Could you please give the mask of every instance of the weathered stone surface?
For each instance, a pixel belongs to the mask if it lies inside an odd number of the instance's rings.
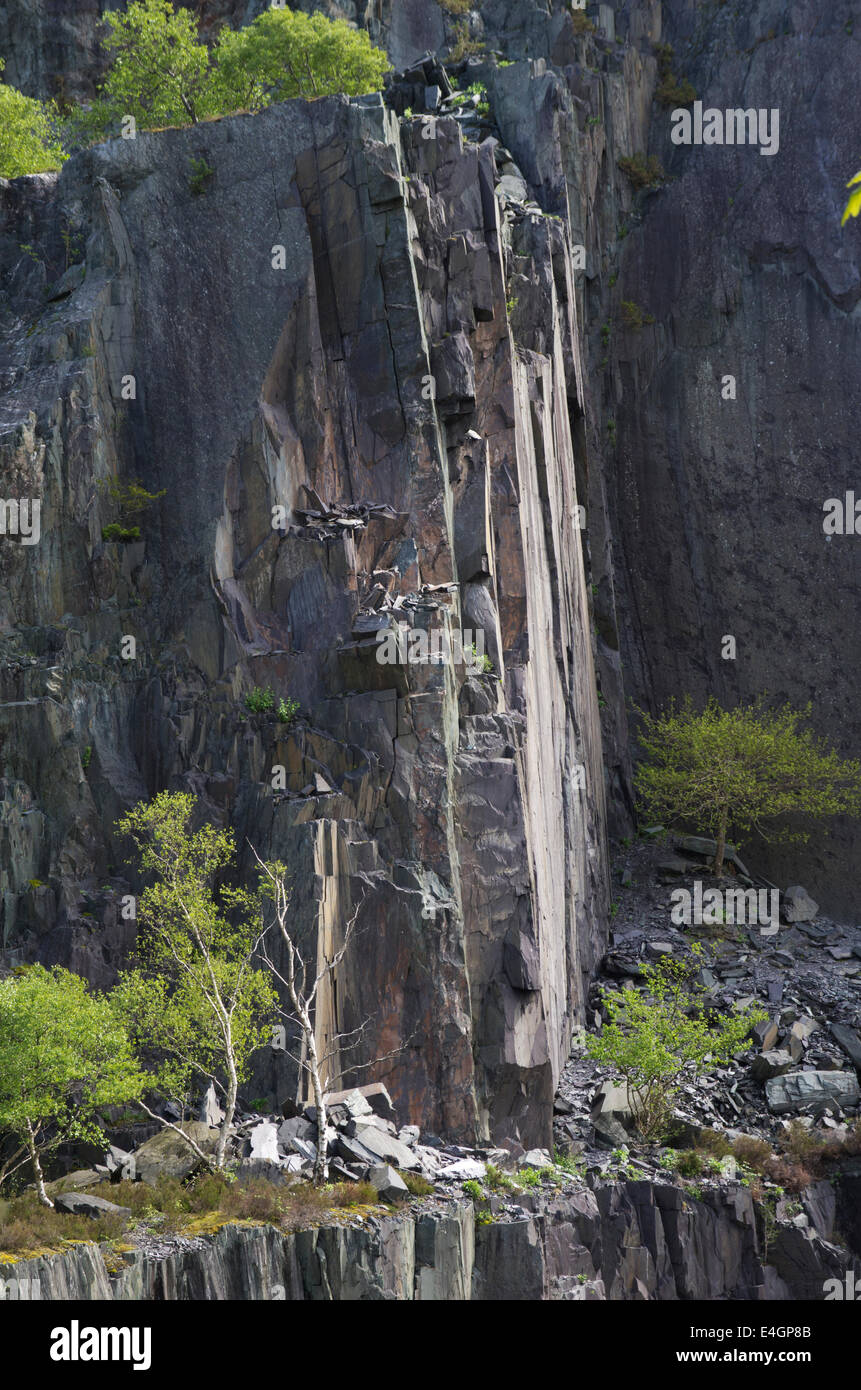
[[[3,939],[27,958],[63,962],[104,987],[127,957],[135,932],[118,907],[130,884],[114,877],[114,821],[127,806],[167,785],[193,789],[210,815],[292,869],[296,923],[333,951],[348,915],[359,908],[357,944],[317,1003],[320,1040],[372,1020],[353,1062],[389,1055],[378,1071],[401,1118],[465,1140],[519,1137],[528,1145],[549,1145],[552,1099],[592,963],[603,944],[607,906],[604,783],[582,536],[572,522],[579,490],[570,408],[578,389],[576,306],[566,230],[542,217],[509,226],[493,198],[493,150],[463,143],[455,121],[438,119],[433,141],[372,103],[333,98],[97,146],[74,157],[60,175],[20,180],[0,189],[0,269],[9,273],[0,366],[16,384],[6,395],[2,463],[11,487],[43,499],[45,529],[38,576],[20,545],[0,555],[0,627],[10,643],[0,734],[21,753],[0,798]],[[498,675],[481,714],[460,704],[461,673],[434,667],[385,668],[350,645],[363,574],[397,573],[397,597],[418,596],[422,584],[465,582],[436,604],[452,627],[481,626]],[[103,543],[108,477],[133,475],[166,497],[147,513],[137,547]],[[384,509],[346,530],[294,519],[283,533],[271,527],[272,505],[307,508],[306,483],[330,502],[365,500]],[[448,341],[456,339],[458,400],[456,426],[423,392],[430,344]],[[241,690],[267,682],[311,712],[288,731],[262,715],[240,720]],[[44,288],[63,273],[62,227],[72,205],[87,274],[45,313]],[[253,1085],[281,1102],[296,1091],[295,1070],[285,1050],[262,1051]],[[506,317],[507,275],[515,262],[525,270],[515,352]],[[188,190],[189,159],[205,158],[216,174],[200,198]],[[121,635],[139,633],[137,662],[118,659]],[[271,245],[279,239],[289,250],[287,271],[272,270]],[[287,768],[288,791],[272,794],[272,764]],[[122,400],[120,381],[137,370],[137,400]],[[575,763],[587,769],[583,794],[569,795]]]
[[[861,1039],[855,1031],[840,1024],[832,1023],[830,1029],[832,1035],[842,1048],[848,1055],[856,1069],[861,1070]]]
[[[838,1071],[801,1071],[773,1077],[765,1083],[766,1094],[769,1107],[775,1113],[816,1110],[829,1105],[857,1104],[860,1095],[857,1079],[854,1074]]]
[[[409,1199],[409,1191],[406,1185],[395,1169],[388,1164],[372,1167],[368,1174],[368,1180],[383,1199],[393,1204],[402,1202]]]
[[[765,1080],[789,1071],[793,1065],[794,1059],[790,1051],[779,1049],[769,1049],[764,1051],[755,1058],[751,1066],[751,1075],[758,1080]]]
[[[620,1301],[635,1299],[823,1299],[823,1281],[851,1269],[852,1253],[828,1243],[820,1234],[834,1219],[815,1188],[812,1200],[819,1205],[815,1231],[782,1222],[769,1240],[767,1265],[749,1189],[708,1191],[699,1201],[670,1186],[628,1181],[537,1200],[535,1211],[476,1227],[471,1203],[460,1201],[433,1213],[394,1212],[362,1230],[342,1225],[283,1235],[273,1227],[225,1226],[217,1235],[188,1242],[187,1247],[156,1259],[137,1251],[119,1274],[109,1275],[96,1245],[77,1245],[67,1254],[14,1262],[17,1278],[39,1278],[42,1299],[174,1299],[197,1300],[259,1299],[314,1300],[526,1301],[597,1297]],[[574,1293],[586,1283],[592,1292]]]
[[[154,1183],[162,1176],[184,1178],[197,1169],[202,1161],[187,1142],[172,1129],[166,1128],[139,1147],[134,1154],[136,1176],[141,1182]],[[218,1138],[218,1131],[199,1122],[185,1121],[184,1130],[207,1156],[214,1153]]]
[[[118,1216],[127,1219],[131,1217],[131,1209],[117,1205],[97,1195],[79,1192],[56,1193],[53,1199],[56,1210],[72,1215],[84,1216],[94,1219],[110,1216]]]
[[[803,886],[797,885],[786,889],[781,898],[781,910],[786,921],[791,923],[798,922],[806,922],[814,920],[819,911],[819,907]]]

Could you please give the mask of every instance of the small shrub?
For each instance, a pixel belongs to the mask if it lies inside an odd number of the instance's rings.
[[[641,331],[644,326],[655,322],[654,316],[646,312],[633,301],[622,301],[621,306],[622,323],[626,329],[637,332]]]
[[[279,722],[288,725],[292,723],[299,709],[299,702],[289,697],[286,701],[282,696],[279,700],[276,714]]]
[[[468,21],[464,19],[458,22],[455,27],[454,38],[449,50],[448,60],[449,64],[458,64],[468,57],[478,54],[482,50],[482,45],[478,41],[471,39]]]
[[[514,1185],[511,1177],[493,1164],[487,1164],[486,1181],[487,1185],[493,1192],[511,1189]]]
[[[266,713],[271,712],[275,704],[275,698],[274,693],[270,687],[263,688],[255,687],[243,697],[246,708],[253,713]]]
[[[533,1188],[539,1186],[543,1180],[546,1173],[542,1170],[527,1167],[518,1170],[516,1177],[516,1183],[521,1186],[529,1188]]]
[[[140,527],[136,526],[132,527],[123,526],[117,523],[112,523],[102,528],[101,535],[103,541],[126,544],[139,541],[141,537]]]
[[[463,1185],[463,1192],[473,1200],[481,1202],[485,1200],[485,1195],[481,1184],[476,1180],[467,1180]]]
[[[92,746],[86,746],[81,755],[81,762],[82,768],[86,771],[88,768],[91,760],[92,752]]]
[[[645,1138],[656,1138],[665,1132],[672,1114],[672,1102],[685,1074],[696,1076],[706,1067],[706,1058],[716,1065],[741,1051],[752,1026],[766,1017],[765,1010],[755,1008],[738,1015],[720,1018],[713,1028],[701,1010],[707,990],[696,980],[702,957],[702,949],[695,945],[688,960],[666,957],[654,964],[643,963],[644,990],[632,984],[616,991],[605,991],[603,997],[609,1020],[600,1035],[587,1038],[587,1053],[592,1059],[614,1067],[627,1086],[637,1127]]]
[[[765,1170],[765,1165],[772,1156],[772,1146],[765,1141],[752,1136],[742,1135],[732,1143],[732,1152],[738,1161],[755,1172],[762,1174]]]
[[[688,105],[696,99],[697,94],[695,89],[687,79],[678,79],[673,72],[674,51],[670,45],[661,45],[656,48],[659,66],[659,80],[655,94],[656,100],[662,105],[671,107]]]
[[[434,1184],[419,1174],[404,1170],[397,1170],[408,1189],[411,1195],[420,1197],[432,1195],[435,1190]]]
[[[467,14],[473,6],[471,0],[439,0],[441,7],[448,13],[452,15],[461,16]]]
[[[205,192],[215,172],[213,168],[208,164],[205,158],[192,158],[190,162],[191,170],[189,177],[189,189],[193,196],[199,196]]]
[[[682,1177],[697,1177],[702,1174],[705,1166],[703,1156],[694,1149],[682,1151],[678,1154],[675,1169]]]
[[[145,511],[156,501],[166,495],[166,488],[156,492],[150,492],[136,479],[123,480],[113,477],[100,483],[100,491],[106,491],[111,499],[123,513],[132,515]]]
[[[618,166],[636,189],[643,189],[655,187],[665,180],[666,176],[660,163],[655,156],[646,156],[641,151],[630,157],[622,157],[617,160]]]
[[[591,34],[596,32],[595,25],[585,14],[581,9],[572,9],[571,14],[573,33],[580,35]]]
[[[726,1136],[715,1130],[706,1128],[699,1131],[696,1147],[701,1151],[719,1159],[730,1155],[733,1151],[732,1145]]]

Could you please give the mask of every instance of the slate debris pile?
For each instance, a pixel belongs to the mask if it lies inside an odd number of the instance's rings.
[[[775,1143],[790,1123],[799,1121],[821,1135],[842,1136],[858,1116],[861,1098],[856,1070],[861,1068],[861,928],[828,921],[805,889],[798,884],[781,893],[781,924],[771,935],[755,926],[722,924],[712,930],[672,925],[670,888],[693,887],[692,873],[707,889],[718,884],[707,874],[707,860],[714,844],[704,837],[677,836],[668,848],[657,835],[626,847],[615,866],[617,908],[609,947],[590,997],[590,1030],[601,1023],[601,990],[625,987],[643,977],[643,965],[670,953],[682,957],[698,938],[709,956],[698,976],[718,1014],[758,1004],[768,1010],[768,1018],[754,1029],[750,1048],[738,1058],[682,1086],[675,1109],[681,1132],[693,1138],[702,1126],[725,1132],[730,1139],[745,1133]],[[555,1108],[554,1130],[557,1147],[596,1164],[607,1150],[637,1143],[627,1100],[608,1069],[587,1060],[577,1044],[561,1080]],[[749,871],[734,850],[730,852],[732,883],[747,887],[773,887]]]

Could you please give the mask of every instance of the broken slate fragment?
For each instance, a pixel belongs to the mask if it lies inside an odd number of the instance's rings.
[[[769,1107],[773,1113],[784,1113],[788,1111],[813,1109],[833,1103],[843,1106],[856,1104],[861,1096],[857,1080],[854,1075],[838,1071],[800,1071],[772,1077],[765,1084],[766,1096]]]
[[[861,1069],[861,1038],[849,1028],[839,1024],[832,1024],[830,1030],[833,1036],[843,1050],[848,1054],[856,1068]]]

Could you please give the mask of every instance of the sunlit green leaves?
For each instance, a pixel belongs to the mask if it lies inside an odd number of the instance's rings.
[[[861,211],[861,170],[847,183],[847,188],[856,190],[851,193],[841,220],[841,225],[845,225],[850,217],[857,217]]]
[[[643,755],[634,780],[644,812],[659,819],[689,822],[702,829],[717,830],[725,815],[738,832],[756,829],[775,841],[808,839],[808,832],[796,826],[772,827],[774,820],[797,812],[815,818],[844,813],[861,814],[861,763],[842,760],[836,752],[826,749],[811,731],[801,727],[811,709],[795,710],[788,705],[770,710],[762,698],[749,705],[725,711],[713,698],[699,714],[689,699],[655,717],[638,710],[642,723],[638,737]]]
[[[59,169],[66,156],[59,142],[58,131],[58,116],[53,103],[33,100],[0,80],[0,178],[16,178],[23,175]],[[6,64],[0,59],[0,73]]]

